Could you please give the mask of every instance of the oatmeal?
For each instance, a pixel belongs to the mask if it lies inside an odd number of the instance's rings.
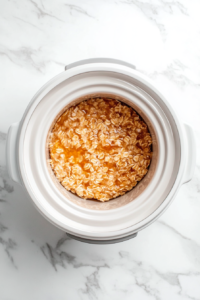
[[[66,110],[56,122],[50,135],[49,147],[50,159],[49,161],[56,177],[65,188],[83,198],[103,201],[107,201],[111,199],[124,194],[135,186],[147,174],[152,155],[151,149],[152,139],[147,126],[137,113],[130,107],[116,100],[107,98],[96,98],[84,101],[77,105]]]

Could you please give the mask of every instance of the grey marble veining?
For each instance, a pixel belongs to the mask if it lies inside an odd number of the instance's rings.
[[[162,300],[200,300],[200,295],[200,128],[200,103],[199,99],[200,85],[200,27],[199,18],[200,4],[198,0],[185,1],[151,0],[75,0],[71,1],[67,0],[25,0],[19,1],[7,0],[0,3],[0,22],[1,26],[0,47],[0,82],[1,94],[0,125],[0,294],[0,300],[58,300],[134,299],[141,300],[155,299]],[[71,239],[63,232],[52,225],[41,216],[35,208],[25,190],[7,177],[5,155],[6,134],[10,124],[20,120],[27,105],[39,88],[51,78],[64,70],[64,65],[86,58],[103,56],[126,60],[137,66],[138,70],[151,78],[168,100],[183,122],[191,124],[194,128],[197,148],[197,162],[194,176],[191,182],[182,186],[175,200],[166,212],[153,224],[138,234],[137,238],[119,244],[109,245],[93,245],[81,243]]]

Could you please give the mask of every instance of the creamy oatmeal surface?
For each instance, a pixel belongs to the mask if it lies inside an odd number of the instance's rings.
[[[151,149],[152,139],[147,126],[133,109],[116,100],[105,98],[97,98],[87,100],[66,110],[56,122],[50,135],[49,149],[50,155],[50,163],[53,171],[60,182],[65,188],[83,198],[103,201],[107,201],[123,194],[130,190],[144,177],[148,170],[152,155]]]

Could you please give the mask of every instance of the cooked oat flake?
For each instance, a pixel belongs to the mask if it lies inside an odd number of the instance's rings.
[[[122,195],[136,186],[139,181],[145,176],[148,171],[152,155],[151,149],[152,139],[147,126],[137,113],[130,107],[114,99],[103,98],[87,99],[76,106],[71,107],[64,112],[56,122],[51,133],[49,143],[50,163],[51,167],[60,183],[69,191],[76,194],[80,197],[88,199],[94,199],[102,201],[107,201]]]

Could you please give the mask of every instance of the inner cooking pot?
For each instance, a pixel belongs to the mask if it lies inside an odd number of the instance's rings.
[[[39,208],[50,220],[63,227],[69,232],[75,233],[80,232],[84,235],[91,236],[103,236],[110,235],[114,231],[117,236],[121,229],[125,231],[145,220],[161,206],[172,189],[177,177],[180,167],[181,151],[180,136],[174,119],[169,109],[163,109],[159,102],[159,97],[151,89],[147,89],[146,85],[132,77],[121,73],[121,66],[120,72],[106,71],[101,66],[102,70],[92,70],[85,72],[72,75],[69,71],[76,71],[76,68],[67,71],[59,84],[55,80],[48,91],[39,91],[39,101],[33,105],[29,119],[28,117],[30,110],[26,116],[28,123],[26,127],[22,145],[21,170],[23,174],[23,179],[28,189],[32,192],[34,201]],[[106,203],[102,203],[82,199],[61,187],[52,175],[47,163],[47,138],[52,125],[60,114],[69,106],[74,105],[89,97],[96,97],[102,95],[112,95],[135,109],[148,125],[154,141],[153,146],[155,154],[148,175],[130,192],[120,197]]]
[[[47,136],[46,147],[46,153],[47,167],[52,181],[56,187],[67,199],[75,204],[87,209],[98,210],[108,210],[118,208],[123,206],[129,203],[138,197],[145,189],[150,183],[155,173],[156,168],[158,161],[158,154],[159,156],[158,148],[158,144],[156,134],[153,125],[147,115],[135,104],[129,100],[123,97],[118,96],[113,94],[99,93],[93,93],[95,94],[86,95],[73,100],[67,106],[63,108],[55,118],[50,128]],[[96,98],[104,97],[113,99],[118,100],[133,108],[142,118],[147,125],[151,135],[152,139],[152,150],[153,154],[149,169],[147,173],[143,179],[131,190],[127,192],[123,195],[105,202],[101,202],[96,200],[86,199],[80,197],[66,190],[59,181],[56,177],[49,163],[49,151],[48,144],[50,139],[50,135],[53,128],[56,122],[63,113],[69,108],[78,104],[83,101],[87,100],[91,98],[95,99]]]

